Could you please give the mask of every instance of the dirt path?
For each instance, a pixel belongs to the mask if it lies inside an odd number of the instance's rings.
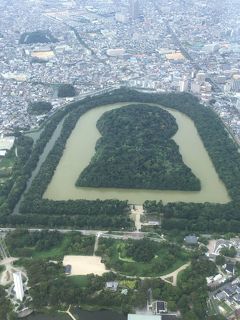
[[[101,236],[101,233],[98,233],[96,236],[95,244],[94,247],[93,256],[96,256],[96,252],[98,249],[99,240]]]
[[[135,205],[134,208],[135,206],[134,210],[132,207],[131,212],[131,217],[135,223],[135,226],[137,232],[141,231],[142,224],[141,221],[141,215],[143,215],[144,209],[143,211],[143,206],[141,205]]]
[[[168,274],[161,277],[160,278],[166,282],[167,282],[173,285],[173,286],[177,286],[177,279],[179,272],[183,271],[184,270],[189,266],[190,266],[190,262],[182,266],[176,270],[171,273]],[[172,281],[168,280],[168,278],[172,278]]]

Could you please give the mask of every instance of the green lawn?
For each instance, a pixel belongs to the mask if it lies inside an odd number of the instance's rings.
[[[82,288],[86,288],[89,284],[89,280],[88,276],[81,275],[79,276],[71,276],[69,277],[70,281]]]
[[[51,250],[41,251],[35,251],[33,254],[33,258],[52,258],[63,257],[66,253],[66,248],[68,245],[70,241],[71,240],[67,237],[65,237],[61,243],[60,244],[60,245],[50,249]]]

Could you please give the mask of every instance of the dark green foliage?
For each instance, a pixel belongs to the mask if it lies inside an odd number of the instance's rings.
[[[129,290],[127,297],[119,292],[112,292],[108,290],[105,290],[105,285],[106,281],[116,280],[117,276],[111,273],[106,273],[101,277],[92,275],[88,275],[86,281],[87,287],[80,285],[70,277],[66,277],[63,273],[63,269],[60,264],[56,264],[43,260],[30,260],[23,260],[22,262],[27,271],[31,288],[30,293],[33,299],[33,307],[38,309],[42,307],[52,306],[59,308],[61,306],[65,309],[70,305],[80,305],[84,304],[103,307],[116,308],[120,311],[130,311],[133,305],[138,305],[136,294],[133,290]]]
[[[20,38],[19,43],[22,44],[26,44],[43,43],[55,43],[59,41],[47,30],[46,31],[42,30],[38,30],[36,31],[23,33]]]
[[[144,240],[135,241],[133,240],[128,242],[128,244],[126,248],[126,255],[134,260],[138,262],[148,262],[154,258],[156,251],[158,247],[155,242],[151,241],[147,239],[142,239]]]
[[[220,251],[220,254],[224,256],[231,257],[232,257],[232,258],[236,256],[237,252],[235,248],[236,247],[231,246],[233,247],[227,248],[223,247]]]
[[[90,187],[140,188],[147,189],[195,190],[200,190],[200,182],[183,162],[177,144],[171,139],[177,130],[177,125],[173,116],[166,111],[157,107],[152,107],[148,105],[131,105],[107,112],[97,121],[97,127],[102,136],[98,141],[96,145],[96,152],[90,163],[81,174],[76,184],[77,186]]]
[[[181,297],[177,304],[185,319],[185,314],[188,315],[191,311],[194,315],[194,318],[187,318],[192,319],[202,320],[206,314],[207,308],[206,302],[208,295],[207,288],[206,277],[216,274],[217,270],[214,263],[201,257],[192,260],[191,266],[182,273],[178,282],[178,286],[181,291]]]
[[[12,255],[17,256],[23,257],[25,256],[29,256],[33,254],[35,250],[38,251],[48,250],[55,246],[59,245],[59,244],[63,239],[64,235],[55,230],[50,232],[46,230],[44,231],[37,231],[31,232],[27,230],[23,229],[18,229],[14,231],[9,233],[8,233],[6,237],[6,241],[8,248]]]
[[[57,94],[59,98],[69,97],[73,97],[76,96],[76,91],[73,85],[69,84],[61,84],[61,86],[60,84],[58,88],[58,92]]]
[[[152,200],[154,201],[146,200],[143,205],[143,208],[146,213],[161,213],[163,209],[164,206],[163,205],[162,201],[159,201],[159,202]]]
[[[173,271],[188,261],[189,255],[180,246],[166,242],[158,243],[147,239],[139,240],[135,240],[119,241],[111,239],[100,239],[99,246],[97,254],[102,256],[105,263],[108,269],[113,269],[123,274],[131,276],[148,276],[150,277],[157,276],[168,273],[169,270]]]
[[[0,319],[3,320],[7,320],[16,319],[12,311],[12,306],[9,299],[6,298],[6,294],[7,295],[3,287],[0,286]]]
[[[50,102],[40,101],[38,102],[32,102],[29,104],[28,111],[30,114],[39,115],[49,112],[52,108],[52,104]]]
[[[16,140],[14,145],[17,149],[18,157],[17,157],[13,166],[11,178],[4,183],[0,188],[0,196],[2,196],[6,199],[4,204],[0,208],[0,215],[9,213],[10,210],[12,210],[19,199],[26,186],[26,179],[25,166],[31,154],[33,142],[31,138],[20,135]],[[10,152],[15,152],[13,148]]]
[[[225,257],[221,255],[219,255],[217,256],[215,261],[217,265],[221,266],[224,265],[225,261]]]
[[[18,229],[7,234],[6,238],[6,242],[11,255],[19,257],[43,257],[60,258],[67,254],[77,254],[88,255],[92,253],[94,248],[95,238],[94,236],[84,236],[78,232],[71,232],[63,234],[57,231],[49,231],[47,230],[30,232],[30,231],[23,229]]]

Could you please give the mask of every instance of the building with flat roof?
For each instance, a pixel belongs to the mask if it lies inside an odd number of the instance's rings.
[[[22,280],[22,276],[21,271],[17,271],[19,272],[14,272],[13,275],[14,285],[15,295],[16,293],[16,298],[21,301],[23,301],[24,295],[23,284]]]

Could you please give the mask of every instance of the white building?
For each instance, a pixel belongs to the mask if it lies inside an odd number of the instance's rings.
[[[182,92],[188,91],[189,82],[188,79],[184,79],[180,81],[179,84],[179,91]]]
[[[240,112],[240,98],[238,98],[236,105],[237,110]]]
[[[22,276],[21,271],[17,271],[19,272],[14,272],[13,275],[14,285],[14,289],[16,294],[16,298],[21,301],[23,301],[24,295],[23,284],[22,280]]]

